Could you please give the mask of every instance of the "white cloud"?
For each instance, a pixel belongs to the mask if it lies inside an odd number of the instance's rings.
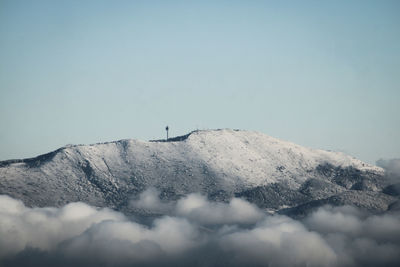
[[[162,202],[159,197],[159,193],[154,187],[150,187],[144,191],[139,195],[139,199],[130,201],[130,205],[134,208],[141,209],[152,212],[157,213],[169,213],[173,207],[170,205],[173,203]]]
[[[186,197],[178,201],[176,205],[175,212],[177,215],[185,217],[201,224],[231,224],[240,223],[238,224],[254,223],[260,220],[266,216],[256,207],[248,202],[238,198],[234,198],[228,203],[210,202],[203,196],[199,194],[191,194]]]
[[[189,220],[197,223],[206,225],[219,224],[233,224],[237,223],[242,224],[248,223],[250,224],[258,222],[265,217],[265,214],[252,204],[239,198],[232,198],[229,203],[215,202],[208,201],[206,197],[197,193],[190,194],[182,198],[175,202],[162,202],[159,198],[159,192],[153,188],[149,188],[140,194],[138,200],[131,201],[131,207],[143,209],[151,212],[165,214],[172,214],[175,216],[187,218]]]

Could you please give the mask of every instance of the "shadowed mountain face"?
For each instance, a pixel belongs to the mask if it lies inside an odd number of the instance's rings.
[[[130,213],[141,212],[129,206],[129,201],[149,187],[156,187],[161,193],[161,198],[173,200],[193,192],[199,192],[206,195],[212,200],[227,201],[234,196],[243,198],[271,212],[281,211],[287,214],[300,215],[310,210],[325,204],[339,205],[350,204],[376,212],[386,211],[397,202],[398,196],[390,194],[390,183],[385,179],[384,172],[381,168],[369,165],[342,153],[310,149],[276,139],[261,133],[223,129],[225,130],[196,131],[181,137],[149,142],[134,140],[127,140],[91,145],[68,146],[35,158],[0,162],[0,194],[6,194],[22,200],[29,206],[60,206],[70,202],[82,201],[95,206],[108,207]]]

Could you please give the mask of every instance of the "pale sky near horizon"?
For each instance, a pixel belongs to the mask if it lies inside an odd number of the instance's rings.
[[[195,129],[232,128],[258,131],[308,147],[342,151],[372,164],[379,158],[400,158],[400,1],[40,1],[0,0],[0,160],[30,157],[45,153],[67,144],[87,144],[129,138],[146,140],[164,138],[166,125],[170,126],[170,136],[183,135]]]

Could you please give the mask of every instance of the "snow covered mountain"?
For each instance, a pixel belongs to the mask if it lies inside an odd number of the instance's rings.
[[[129,201],[150,186],[157,188],[161,193],[161,198],[173,200],[192,192],[200,192],[207,195],[210,199],[225,201],[234,196],[242,197],[272,212],[278,211],[295,214],[304,213],[307,209],[324,204],[352,204],[377,212],[388,210],[399,198],[382,193],[388,183],[384,178],[384,169],[364,163],[340,152],[331,152],[307,148],[256,132],[223,129],[219,130],[195,131],[186,135],[167,140],[149,141],[126,140],[90,145],[67,146],[34,158],[0,162],[0,194],[6,194],[22,200],[29,206],[58,206],[75,201],[83,201],[92,205],[105,206],[124,211],[135,212],[129,205]]]

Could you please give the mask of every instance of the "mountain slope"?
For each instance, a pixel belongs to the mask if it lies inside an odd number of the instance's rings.
[[[388,184],[383,178],[384,171],[380,168],[369,165],[342,153],[311,149],[270,137],[262,133],[224,129],[225,130],[196,131],[184,136],[168,140],[150,141],[127,140],[91,145],[68,146],[35,158],[22,160],[13,160],[0,162],[0,192],[23,200],[27,205],[34,206],[60,205],[74,201],[83,201],[93,205],[102,206],[125,210],[129,210],[129,200],[151,185],[161,190],[161,198],[174,199],[192,192],[200,192],[208,195],[211,199],[226,200],[235,195],[246,198],[264,208],[274,211],[299,206],[314,200],[327,199],[350,190],[356,194],[363,191],[380,192]],[[385,196],[384,204],[381,209],[385,209],[397,198]]]

